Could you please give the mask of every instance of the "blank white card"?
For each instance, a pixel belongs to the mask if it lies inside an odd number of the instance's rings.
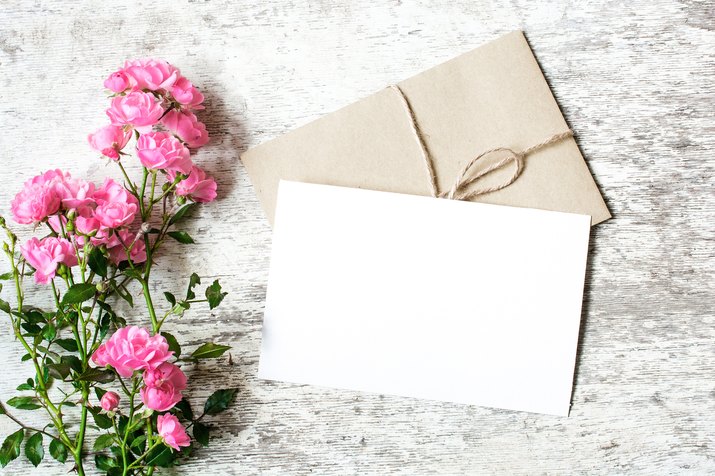
[[[259,378],[566,416],[569,411],[579,327],[590,224],[589,216],[284,181],[279,186],[259,371]]]

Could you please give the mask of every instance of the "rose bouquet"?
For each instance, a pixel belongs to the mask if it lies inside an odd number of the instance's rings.
[[[109,76],[103,85],[111,91],[111,103],[106,112],[111,122],[89,136],[89,144],[121,169],[124,184],[108,178],[101,184],[90,183],[59,170],[50,170],[27,181],[10,205],[12,216],[18,224],[33,225],[36,236],[21,244],[2,216],[0,223],[7,237],[2,246],[9,263],[9,271],[0,275],[0,287],[15,288],[11,301],[0,299],[0,312],[8,315],[13,334],[25,350],[22,360],[31,362],[34,373],[16,388],[21,393],[0,404],[0,413],[21,426],[0,446],[0,465],[4,467],[23,453],[35,467],[44,459],[46,444],[50,455],[59,462],[74,461],[74,468],[81,476],[91,455],[98,469],[112,475],[151,475],[157,467],[172,466],[189,453],[193,440],[207,446],[210,428],[203,417],[225,411],[237,389],[220,389],[211,394],[200,412],[194,412],[184,394],[188,380],[181,367],[206,358],[221,357],[230,347],[207,342],[185,356],[177,339],[162,328],[168,318],[181,315],[199,302],[214,310],[226,295],[217,279],[198,297],[199,275],[190,275],[185,297],[164,292],[165,304],[155,305],[150,278],[159,251],[169,238],[186,245],[194,242],[190,235],[175,228],[193,207],[216,198],[216,182],[192,162],[191,151],[208,143],[207,130],[193,112],[202,109],[203,95],[178,70],[163,60],[128,61],[123,68]],[[130,325],[115,309],[117,300],[124,300],[133,308],[135,289],[147,305],[143,325]],[[131,179],[123,164],[133,136],[142,174],[138,182]],[[43,409],[46,413],[46,425],[26,425],[20,412]],[[48,292],[54,304],[51,310],[38,308],[27,301],[38,292]],[[30,276],[41,289],[27,290]]]

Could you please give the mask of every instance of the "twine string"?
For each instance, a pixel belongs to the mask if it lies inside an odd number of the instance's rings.
[[[517,180],[523,171],[524,163],[524,156],[573,136],[573,131],[569,130],[553,135],[539,143],[520,151],[515,151],[506,147],[496,147],[483,152],[472,159],[459,171],[454,182],[448,191],[439,193],[434,165],[417,122],[416,117],[409,101],[400,87],[393,84],[388,87],[397,93],[409,118],[409,123],[420,147],[422,157],[428,177],[432,196],[436,198],[444,198],[462,200],[468,200],[474,197],[506,188]],[[494,186],[468,191],[468,187],[484,176],[508,166],[514,163],[513,174],[501,183]],[[473,175],[469,176],[470,171],[482,158],[497,153],[503,156],[500,160]]]

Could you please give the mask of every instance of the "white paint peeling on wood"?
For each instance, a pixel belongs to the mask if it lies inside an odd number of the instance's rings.
[[[102,80],[126,58],[149,55],[166,58],[179,66],[207,95],[206,121],[214,140],[196,158],[220,179],[220,200],[198,211],[186,229],[200,242],[190,249],[176,246],[163,253],[156,290],[182,291],[186,282],[175,279],[196,270],[205,278],[220,277],[231,294],[216,312],[195,310],[168,326],[189,347],[211,338],[234,346],[232,367],[224,360],[189,370],[193,402],[202,402],[214,386],[239,385],[238,403],[216,424],[221,435],[179,472],[183,474],[679,474],[715,474],[715,315],[714,189],[715,15],[712,2],[648,0],[593,2],[479,2],[440,0],[432,2],[273,1],[231,2],[227,0],[176,2],[165,0],[105,3],[48,1],[6,2],[0,9],[0,209],[5,215],[18,184],[38,171],[58,167],[97,180],[110,171],[86,146],[86,134],[105,122]],[[514,29],[524,30],[616,218],[593,230],[581,344],[570,419],[260,381],[255,378],[271,235],[238,156],[241,151]],[[20,348],[4,325],[0,330],[0,353],[7,369],[0,384],[0,397],[6,400],[30,370],[19,362]],[[2,474],[64,474],[46,461],[37,469],[13,462]],[[0,419],[2,436],[14,428],[6,419]],[[34,304],[49,305],[49,298],[38,296]]]

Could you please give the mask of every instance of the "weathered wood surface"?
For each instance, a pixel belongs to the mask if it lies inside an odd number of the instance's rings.
[[[626,2],[478,2],[443,0],[423,3],[330,1],[315,2],[145,1],[133,3],[45,1],[5,2],[0,6],[0,209],[5,215],[21,181],[41,170],[58,167],[95,179],[110,171],[86,146],[85,135],[105,121],[102,79],[126,58],[149,55],[170,59],[206,92],[208,109],[203,115],[214,140],[197,157],[220,181],[220,200],[198,211],[188,229],[200,242],[190,249],[176,246],[162,256],[155,289],[177,291],[185,286],[183,277],[195,270],[205,278],[221,277],[231,294],[218,312],[195,311],[169,326],[188,346],[211,338],[234,345],[232,366],[221,360],[190,371],[192,401],[202,402],[212,387],[239,385],[240,397],[230,413],[214,422],[221,435],[175,474],[715,474],[715,250],[715,192],[713,188],[715,136],[715,8],[712,2],[637,0]],[[261,381],[256,376],[271,234],[238,156],[241,151],[513,29],[524,29],[615,217],[593,230],[580,349],[570,418],[561,418]],[[19,363],[20,348],[5,326],[0,327],[0,352],[4,367],[0,398],[9,399],[28,369]],[[46,460],[38,469],[13,462],[3,474],[63,474]],[[14,426],[0,417],[0,434],[8,434]],[[35,304],[48,304],[46,295],[36,294]]]

